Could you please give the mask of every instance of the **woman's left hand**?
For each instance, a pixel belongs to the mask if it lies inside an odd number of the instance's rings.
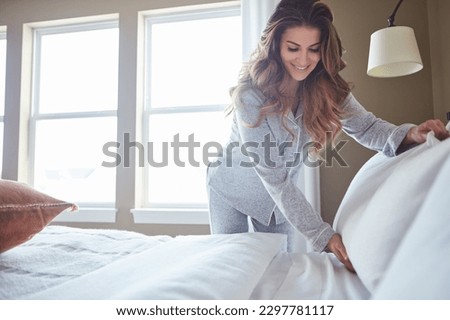
[[[442,140],[446,139],[446,138],[450,137],[450,134],[441,120],[435,119],[431,119],[433,120],[428,120],[417,126],[413,127],[409,130],[402,143],[406,145],[415,144],[420,144],[426,141],[426,137],[429,131],[433,131],[437,139]]]

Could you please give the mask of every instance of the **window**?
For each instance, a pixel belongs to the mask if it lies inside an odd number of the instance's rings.
[[[208,156],[218,151],[218,147],[227,137],[227,124],[225,120],[224,108],[230,103],[228,91],[236,82],[242,62],[240,6],[148,16],[146,20],[146,62],[144,134],[147,161],[139,164],[145,165],[146,191],[144,197],[144,206],[152,208],[207,208],[205,180],[206,164],[214,159]]]
[[[106,168],[101,165],[103,160],[102,147],[106,141],[116,141],[118,80],[118,45],[119,37],[117,21],[109,21],[56,27],[37,28],[34,32],[34,64],[32,110],[30,126],[31,181],[37,189],[64,200],[73,201],[81,206],[94,207],[113,207],[115,200],[115,170]]]

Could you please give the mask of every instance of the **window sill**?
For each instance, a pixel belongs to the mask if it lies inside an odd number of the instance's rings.
[[[83,207],[75,212],[66,211],[57,216],[53,221],[58,222],[76,222],[99,223],[116,223],[116,217],[117,209],[113,208],[83,208]]]
[[[132,209],[131,212],[133,216],[135,224],[171,224],[194,225],[209,225],[209,215],[207,209],[192,209],[170,208],[144,208],[140,209]]]

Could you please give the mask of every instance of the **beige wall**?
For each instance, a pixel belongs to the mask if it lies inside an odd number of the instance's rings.
[[[363,1],[359,0],[322,0],[331,6],[335,14],[336,24],[347,52],[345,56],[348,66],[342,73],[346,79],[354,84],[354,93],[357,98],[367,109],[383,119],[398,124],[408,122],[417,124],[433,116],[445,120],[445,111],[450,111],[447,103],[450,102],[450,91],[445,89],[450,87],[450,43],[444,38],[449,36],[444,30],[450,30],[450,0],[412,0],[404,1],[396,16],[396,25],[406,25],[412,27],[415,31],[424,66],[423,70],[416,74],[404,77],[388,79],[379,79],[368,77],[366,73],[368,52],[371,33],[387,26],[387,19],[392,12],[397,2],[392,0]],[[328,221],[332,221],[341,200],[353,176],[361,166],[373,153],[351,141],[344,148],[342,154],[350,167],[342,168],[335,164],[332,168],[321,168],[321,205],[323,217]],[[345,135],[342,139],[349,139]]]
[[[449,39],[450,23],[450,1],[446,0],[428,0],[428,11],[430,38],[430,46],[432,58],[433,87],[434,107],[435,116],[444,119],[444,115],[450,111],[450,43]]]

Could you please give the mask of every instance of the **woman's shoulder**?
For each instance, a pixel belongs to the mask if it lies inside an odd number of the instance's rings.
[[[360,124],[366,121],[372,121],[373,114],[367,110],[365,108],[357,99],[354,95],[350,92],[342,104],[342,112],[343,110],[342,119],[342,124],[345,126],[352,126]]]
[[[344,97],[342,101],[341,106],[344,108],[350,104],[351,104],[356,100],[352,92],[350,90]]]
[[[237,108],[249,108],[253,107],[253,108],[257,107],[258,109],[262,107],[264,103],[265,99],[264,95],[263,94],[259,89],[249,86],[244,86],[246,87],[239,88],[238,92],[236,93],[235,100],[235,104]]]
[[[233,101],[234,99],[234,109],[235,115],[245,123],[250,124],[255,124],[259,122],[261,109],[263,108],[265,99],[263,93],[259,90],[253,87],[246,86],[238,89],[234,94]]]

